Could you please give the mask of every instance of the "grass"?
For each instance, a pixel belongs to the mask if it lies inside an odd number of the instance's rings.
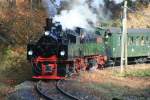
[[[145,67],[145,65],[136,65],[141,67],[138,68],[134,67],[129,68],[131,67],[129,67],[124,71],[126,72],[120,73],[120,70],[115,70],[113,71],[113,75],[117,77],[150,77],[150,67]]]
[[[146,69],[144,70],[145,69],[141,70],[129,71],[125,73],[125,76],[129,76],[142,77],[149,77],[150,75],[150,69]]]
[[[148,98],[149,88],[138,89],[130,88],[132,87],[118,85],[111,82],[107,82],[99,83],[92,82],[92,84],[87,83],[83,85],[86,87],[84,88],[87,88],[92,91],[94,92],[92,93],[97,93],[92,95],[94,95],[101,96],[105,98],[105,99],[102,100],[112,100],[112,98],[116,98],[120,100],[128,100],[128,98],[132,98],[132,100],[147,100]],[[139,98],[141,99],[138,99]]]
[[[87,87],[90,88],[91,88],[97,91],[101,91],[102,94],[106,96],[104,97],[110,98],[108,99],[115,97],[121,98],[119,97],[123,96],[121,95],[128,91],[128,88],[124,87],[118,86],[110,82],[105,82],[107,83],[93,83],[89,85],[88,83]]]
[[[83,85],[91,91],[95,91],[94,92],[92,92],[97,94],[97,96],[101,96],[106,97],[106,100],[112,100],[112,98],[117,98],[123,100],[130,100],[128,99],[135,100],[149,100],[150,86],[149,88],[150,82],[150,69],[149,65],[145,64],[141,64],[137,65],[131,65],[127,66],[126,71],[126,73],[122,74],[120,74],[120,68],[117,67],[113,68],[109,68],[102,70],[101,70],[94,72],[91,73],[87,72],[81,74],[81,84]]]

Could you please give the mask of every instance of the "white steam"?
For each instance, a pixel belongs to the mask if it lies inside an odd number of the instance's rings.
[[[92,26],[88,23],[95,24],[96,24],[97,20],[98,22],[97,17],[97,15],[93,13],[92,12],[89,8],[88,5],[84,4],[86,5],[82,5],[74,6],[71,10],[67,11],[69,10],[65,10],[61,11],[61,14],[54,17],[55,22],[56,21],[60,21],[60,22],[63,26],[64,30],[66,28],[72,29],[76,27],[89,28]]]
[[[93,0],[92,4],[91,2],[92,7],[96,8],[100,8],[100,5],[104,5],[104,4],[103,0]]]
[[[126,0],[109,0],[111,1],[115,1],[116,5],[117,4],[121,3]],[[130,0],[134,2],[135,1],[137,0]]]
[[[101,13],[102,14],[101,10],[99,8],[100,6],[100,4],[103,4],[102,0],[96,0],[92,1],[89,5],[89,1],[87,0],[72,0],[71,6],[70,10],[62,10],[60,14],[55,16],[54,19],[55,21],[59,21],[63,26],[63,29],[70,28],[68,29],[72,29],[76,27],[80,27],[88,29],[92,29],[93,26],[96,25],[99,20],[99,18],[98,13],[94,12],[93,9],[97,10],[99,9],[99,14]],[[69,2],[71,0],[64,0]]]
[[[79,27],[88,29],[92,29],[93,26],[95,26],[101,22],[103,22],[103,20],[108,21],[111,15],[111,12],[109,11],[105,11],[108,9],[106,8],[105,10],[105,0],[42,0],[44,7],[46,8],[49,15],[49,16],[54,18],[54,21],[59,21],[62,25],[64,30],[65,29],[74,29],[75,27]],[[110,0],[108,1],[113,1],[117,4],[122,2],[125,0]],[[57,12],[58,8],[62,8],[59,6],[63,6],[63,11],[62,9],[58,15]],[[60,4],[64,4],[61,2],[66,2],[68,3],[68,7],[62,5]],[[135,1],[137,0],[133,0],[131,1]],[[69,10],[67,9],[69,6]]]
[[[55,3],[58,7],[61,5],[61,0],[56,0]]]
[[[123,2],[123,0],[114,0],[116,4],[117,2],[117,4]]]

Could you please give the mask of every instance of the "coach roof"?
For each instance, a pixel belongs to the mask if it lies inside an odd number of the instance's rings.
[[[136,28],[128,28],[127,30],[129,34],[132,33],[150,33],[150,28],[138,28],[140,29]],[[114,33],[122,33],[121,28],[117,28],[113,27],[108,29],[111,31],[109,32]]]

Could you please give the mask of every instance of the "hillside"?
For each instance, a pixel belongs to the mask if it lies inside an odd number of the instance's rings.
[[[150,10],[150,4],[148,7],[144,8],[141,10],[137,11],[133,13],[129,13],[128,16],[128,27],[131,28],[150,28],[150,18],[149,20],[150,16],[150,12],[149,14]]]

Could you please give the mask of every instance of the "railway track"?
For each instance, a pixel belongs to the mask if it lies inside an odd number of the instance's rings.
[[[79,98],[75,96],[74,96],[62,89],[62,85],[63,87],[62,82],[64,85],[65,80],[58,80],[60,81],[55,81],[45,82],[41,81],[37,82],[35,87],[37,92],[43,97],[47,100],[79,100]]]

